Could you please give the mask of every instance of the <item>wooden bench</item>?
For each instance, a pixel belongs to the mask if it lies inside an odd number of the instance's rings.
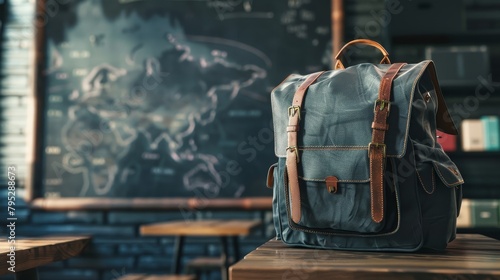
[[[144,225],[140,227],[140,233],[144,236],[176,236],[176,241],[174,247],[174,261],[172,265],[172,273],[178,275],[181,271],[181,261],[183,253],[183,247],[186,236],[196,237],[209,236],[215,236],[220,238],[221,250],[221,254],[220,258],[203,258],[193,260],[188,267],[191,271],[197,268],[204,269],[221,268],[222,279],[227,279],[227,270],[229,265],[228,246],[228,238],[232,239],[233,251],[235,260],[239,260],[239,247],[238,236],[247,235],[260,225],[261,221],[245,220],[184,220],[182,221],[176,221]]]
[[[383,280],[398,279],[500,279],[500,241],[480,235],[458,235],[456,240],[450,243],[446,251],[440,253],[360,252],[314,249],[290,247],[277,240],[271,240],[250,253],[243,260],[230,267],[230,280],[242,280],[259,279],[263,280],[278,279],[378,279]]]
[[[37,267],[55,262],[64,260],[75,256],[81,253],[90,240],[90,237],[84,236],[76,236],[71,237],[65,236],[55,236],[51,237],[25,238],[17,238],[14,243],[9,243],[4,239],[0,240],[0,274],[12,273],[9,269],[12,255],[11,250],[11,246],[15,246],[15,253],[14,258],[16,279],[19,280],[29,279],[38,280],[38,274]]]
[[[119,278],[118,280],[196,280],[196,277],[192,275],[157,275],[137,274],[129,274]]]

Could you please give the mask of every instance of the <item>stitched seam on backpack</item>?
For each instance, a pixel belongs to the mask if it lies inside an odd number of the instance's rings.
[[[302,146],[304,147],[299,147],[299,150],[368,150],[368,146]]]
[[[435,168],[437,172],[439,177],[440,177],[442,181],[447,182],[445,183],[449,186],[455,186],[463,184],[465,182],[462,180],[460,180],[456,182],[452,183],[448,183],[446,179],[444,178],[439,170],[439,168]]]
[[[345,179],[343,180],[338,180],[339,183],[366,183],[370,182],[370,179],[353,180]],[[300,176],[299,177],[299,178],[305,181],[323,182],[325,182],[325,179],[319,179],[307,178]]]
[[[417,175],[422,186],[424,190],[427,194],[433,194],[435,190],[434,175],[434,174],[433,170],[431,170],[432,172],[432,191],[429,192],[422,179],[417,169],[415,169]],[[435,168],[431,168],[433,169]]]

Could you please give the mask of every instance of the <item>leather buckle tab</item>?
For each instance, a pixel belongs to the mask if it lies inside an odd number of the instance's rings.
[[[329,176],[325,178],[326,185],[327,189],[330,193],[336,193],[338,189],[338,178],[334,176]]]
[[[290,146],[292,147],[288,147],[287,146],[286,151],[290,151],[295,153],[296,158],[296,162],[299,163],[300,161],[299,155],[298,154],[298,150],[296,146]]]
[[[372,151],[372,147],[373,147],[377,149],[380,148],[378,147],[382,148],[383,152],[383,158],[386,158],[386,144],[382,143],[380,143],[370,142],[368,145],[368,156],[370,157]]]
[[[381,111],[385,109],[383,108],[387,108],[387,110],[388,114],[390,112],[391,102],[387,100],[379,99],[377,99],[374,104],[374,112],[376,112],[376,109],[377,105],[380,105],[379,110]]]
[[[296,113],[298,113],[298,117],[299,119],[301,118],[300,111],[300,106],[293,105],[288,108],[288,116],[291,117],[295,116]]]
[[[274,163],[276,164],[271,165],[268,170],[266,185],[267,187],[268,188],[272,189],[274,185],[274,171],[277,166],[277,163]]]

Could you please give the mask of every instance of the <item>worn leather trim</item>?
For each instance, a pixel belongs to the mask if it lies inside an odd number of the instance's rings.
[[[389,68],[382,78],[380,85],[378,99],[375,104],[374,113],[374,120],[372,126],[372,137],[371,144],[368,151],[370,159],[370,180],[371,210],[372,220],[377,223],[383,222],[384,216],[384,169],[386,157],[385,136],[387,124],[387,119],[390,112],[390,105],[392,85],[394,79],[405,63],[395,63]]]
[[[338,178],[335,176],[329,176],[325,178],[325,181],[327,189],[330,193],[337,193],[338,189]]]
[[[277,167],[278,163],[274,163],[276,164],[273,164],[269,167],[267,176],[266,185],[269,188],[273,188],[274,184],[274,169]]]
[[[298,178],[298,174],[299,150],[297,146],[297,132],[299,129],[300,112],[304,97],[309,86],[315,82],[325,71],[310,74],[295,92],[291,106],[288,111],[289,115],[288,127],[295,127],[296,129],[287,130],[288,138],[288,147],[286,153],[286,164],[288,183],[290,190],[292,220],[296,223],[300,222],[301,214],[301,207],[300,192]]]

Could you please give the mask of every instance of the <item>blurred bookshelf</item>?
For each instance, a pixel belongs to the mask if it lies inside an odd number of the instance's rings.
[[[457,221],[458,233],[480,233],[497,238],[497,240],[500,236],[500,206],[499,208],[500,199],[463,199],[460,214]]]

